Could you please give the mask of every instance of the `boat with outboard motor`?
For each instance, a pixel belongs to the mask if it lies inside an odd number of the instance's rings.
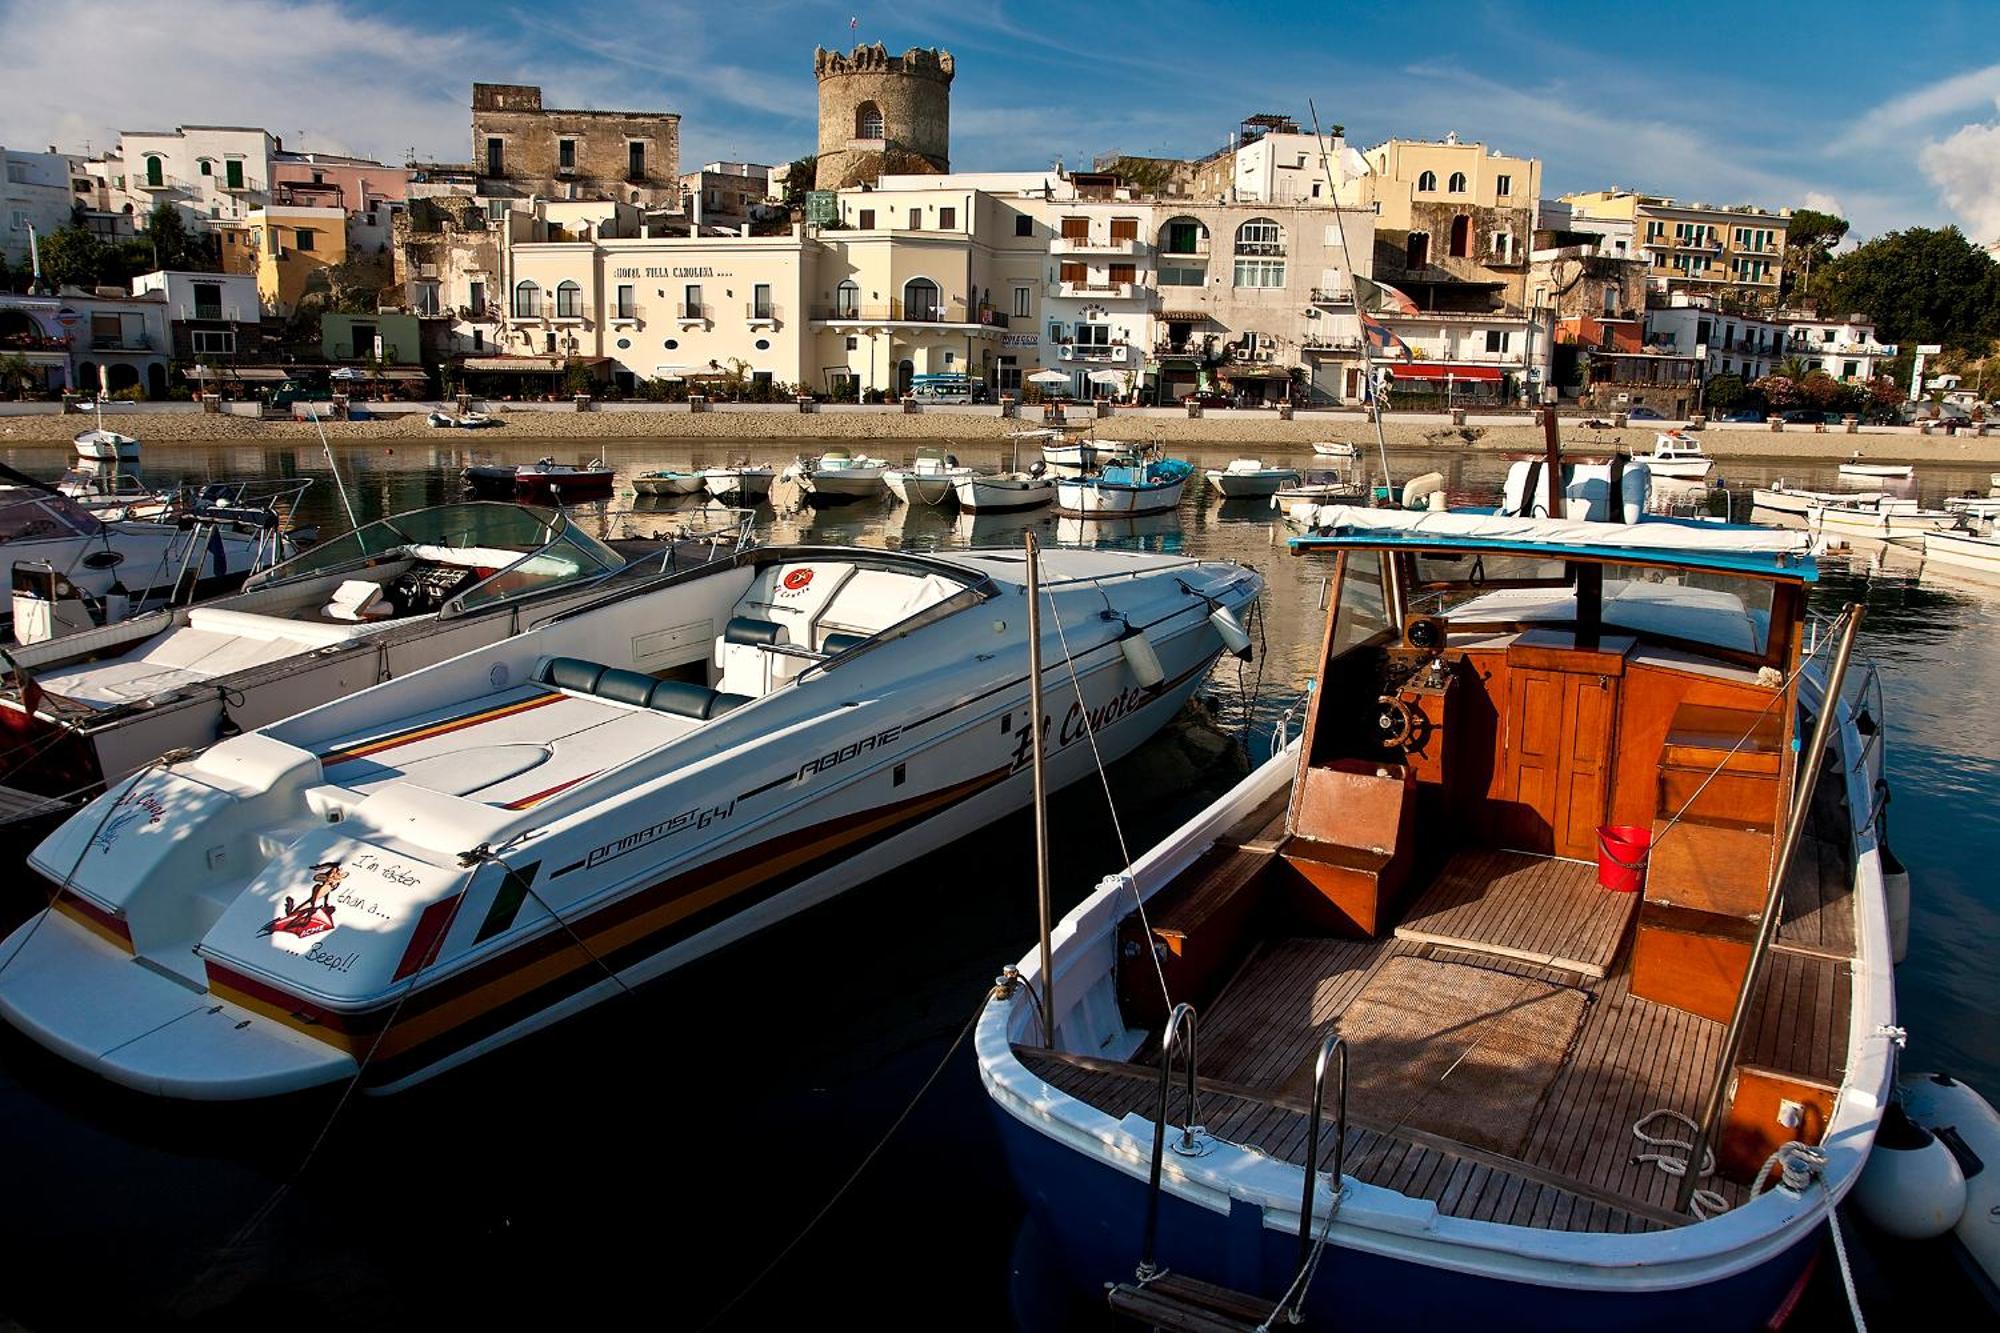
[[[1183,460],[1161,457],[1149,450],[1110,457],[1101,467],[1080,477],[1063,477],[1056,483],[1057,512],[1083,518],[1135,516],[1170,511],[1179,505],[1187,481],[1194,475],[1193,465]]]
[[[1708,476],[1713,466],[1699,439],[1679,429],[1658,432],[1651,453],[1633,456],[1632,462],[1645,465],[1654,477],[1678,480],[1701,480]]]
[[[101,1077],[151,1093],[191,1099],[248,1099],[352,1080],[384,1091],[417,1082],[730,943],[1027,804],[1031,789],[1023,553],[1014,549],[922,555],[851,548],[768,547],[615,593],[520,634],[218,743],[192,760],[170,756],[119,783],[40,844],[29,864],[59,889],[54,908],[6,942],[0,1015],[40,1043]],[[1261,577],[1240,565],[1122,552],[1049,551],[1042,571],[1048,782],[1057,787],[1128,751],[1178,712],[1224,649],[1222,631],[1260,592]]]
[[[768,497],[775,474],[770,466],[742,464],[702,469],[703,485],[709,495],[726,504],[742,503],[753,504],[764,502]]]
[[[1334,556],[1330,612],[1300,735],[1282,723],[1272,759],[1085,899],[1042,946],[1008,969],[975,1027],[976,1054],[1012,1174],[1062,1276],[1152,1326],[1442,1328],[1760,1329],[1795,1297],[1839,1202],[1856,1182],[1887,1103],[1897,1044],[1884,872],[1881,695],[1848,671],[1858,608],[1830,635],[1807,616],[1815,567],[1804,532],[1643,517],[1614,523],[1603,482],[1587,516],[1557,518],[1324,507],[1294,549]]]
[[[887,468],[882,474],[882,480],[899,503],[935,506],[956,502],[957,484],[976,475],[974,469],[960,465],[954,455],[934,446],[919,446],[909,467]]]
[[[466,487],[475,493],[509,497],[518,495],[530,498],[572,500],[586,496],[598,496],[612,489],[615,470],[598,458],[581,465],[562,464],[551,457],[543,457],[530,465],[478,464],[465,466],[461,475]]]
[[[643,496],[680,496],[691,495],[704,490],[705,474],[699,471],[655,470],[635,474],[632,483],[636,494]]]
[[[47,797],[76,795],[125,776],[172,749],[196,749],[517,633],[531,621],[601,594],[609,578],[648,575],[706,557],[694,538],[657,540],[629,556],[584,533],[560,511],[492,502],[466,502],[415,511],[371,522],[263,572],[233,595],[155,612],[10,651],[0,702],[0,784]],[[740,535],[714,554],[728,554],[743,544]]]
[[[1285,467],[1266,467],[1260,459],[1239,457],[1233,460],[1224,468],[1207,470],[1205,476],[1217,493],[1225,499],[1253,498],[1268,499],[1289,484],[1297,484],[1300,475],[1296,469]]]
[[[884,475],[889,465],[883,460],[851,454],[843,448],[830,449],[815,459],[798,458],[780,475],[797,483],[804,498],[812,504],[847,503],[880,497],[885,489]]]
[[[1849,461],[1842,462],[1837,469],[1841,478],[1855,478],[1863,480],[1907,480],[1913,477],[1913,464],[1888,464],[1863,462],[1861,453],[1857,450]]]

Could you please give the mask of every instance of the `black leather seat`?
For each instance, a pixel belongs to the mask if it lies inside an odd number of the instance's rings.
[[[735,616],[726,623],[723,639],[727,643],[766,646],[775,646],[786,632],[783,626],[773,621],[753,617]]]
[[[623,669],[609,669],[603,673],[593,692],[599,696],[618,702],[636,706],[646,706],[658,682],[651,676],[635,671]]]
[[[716,691],[704,685],[676,680],[663,680],[655,683],[647,702],[648,706],[658,711],[698,719],[707,717],[717,695]]]
[[[866,642],[872,635],[843,632],[831,632],[826,635],[823,641],[822,650],[829,655],[835,655]]]
[[[567,657],[555,657],[546,662],[537,677],[540,682],[564,689],[587,693],[594,692],[607,669],[603,664]]]
[[[536,675],[539,683],[702,721],[716,717],[752,701],[753,696],[721,692],[702,684],[677,680],[660,680],[635,670],[613,668],[576,658],[559,657],[548,660]]]

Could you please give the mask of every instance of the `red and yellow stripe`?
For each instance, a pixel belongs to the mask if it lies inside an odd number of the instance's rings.
[[[365,757],[422,740],[450,733],[559,702],[568,696],[554,691],[449,719],[420,725],[320,754],[322,766],[327,767]]]

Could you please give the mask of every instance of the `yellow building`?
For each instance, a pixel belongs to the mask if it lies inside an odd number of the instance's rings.
[[[272,206],[253,210],[240,222],[212,223],[220,238],[223,272],[255,275],[261,300],[267,312],[283,315],[292,313],[316,270],[346,261],[346,213],[340,208]]]
[[[1718,206],[1615,189],[1562,196],[1577,216],[1627,219],[1633,223],[1636,242],[1647,265],[1649,284],[1658,293],[1681,291],[1711,295],[1729,295],[1749,305],[1775,306],[1780,288],[1790,209],[1772,211],[1750,206]]]
[[[1526,310],[1526,276],[1541,184],[1540,160],[1514,157],[1477,143],[1461,143],[1453,136],[1440,141],[1390,140],[1363,153],[1369,172],[1344,182],[1338,196],[1343,204],[1377,207],[1372,273],[1407,293],[1426,311],[1472,314],[1498,312],[1520,315]]]

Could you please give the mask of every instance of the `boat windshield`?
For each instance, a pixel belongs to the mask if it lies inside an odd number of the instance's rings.
[[[35,540],[98,534],[103,528],[103,524],[70,498],[48,492],[20,490],[10,494],[0,491],[0,541]]]
[[[492,575],[447,603],[442,614],[447,618],[558,585],[591,581],[617,572],[628,563],[614,551],[564,520],[546,546]]]

